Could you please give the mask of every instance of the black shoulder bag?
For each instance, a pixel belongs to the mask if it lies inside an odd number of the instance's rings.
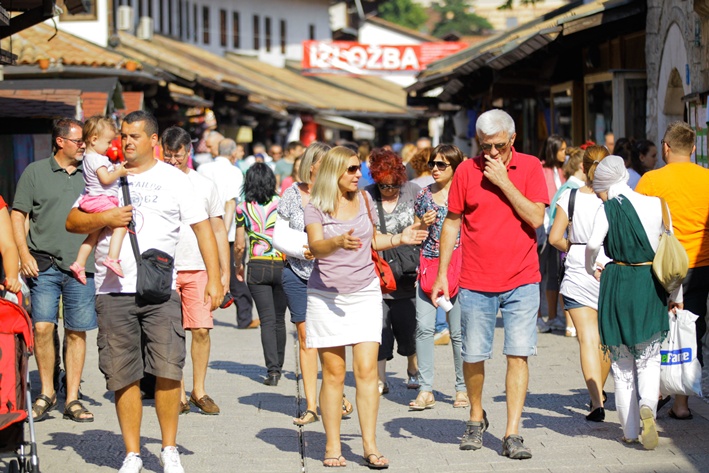
[[[417,271],[420,255],[420,247],[417,245],[401,245],[398,247],[382,251],[384,259],[391,267],[396,282],[407,278],[413,280],[417,279]],[[376,202],[378,210],[381,233],[387,233],[383,207],[378,187],[376,189]]]
[[[141,254],[135,231],[135,223],[132,219],[128,226],[128,230],[137,268],[136,294],[147,303],[158,304],[168,301],[171,297],[174,266],[174,257],[158,249],[150,249]],[[126,177],[121,177],[121,184],[124,200],[124,205],[132,205]]]
[[[565,263],[570,247],[574,244],[571,241],[572,223],[574,211],[576,194],[579,189],[575,188],[571,190],[569,199],[568,212],[567,239],[569,243],[567,251],[562,254],[561,262],[561,266],[559,269],[558,280],[559,286],[563,280],[565,272]]]

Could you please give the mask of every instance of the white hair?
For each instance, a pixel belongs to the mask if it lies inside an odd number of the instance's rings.
[[[504,111],[499,109],[493,109],[481,114],[476,121],[476,132],[478,137],[487,136],[493,136],[503,132],[507,132],[510,138],[515,132],[515,125],[514,121],[510,115]]]

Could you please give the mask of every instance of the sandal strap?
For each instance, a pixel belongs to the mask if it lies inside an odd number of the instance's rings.
[[[40,400],[44,402],[46,406],[50,406],[54,404],[56,401],[56,394],[54,395],[54,399],[50,398],[44,394],[40,394],[36,397],[35,402],[35,404]],[[36,406],[39,407],[43,407],[41,406]]]
[[[65,408],[65,412],[73,416],[74,417],[78,417],[82,414],[92,414],[79,400],[75,400],[66,404]],[[79,409],[72,409],[72,407],[79,405]]]

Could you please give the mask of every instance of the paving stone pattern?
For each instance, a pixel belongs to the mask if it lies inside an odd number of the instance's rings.
[[[460,451],[458,447],[468,409],[453,409],[454,384],[451,346],[436,347],[435,408],[420,412],[408,412],[407,405],[417,392],[405,389],[406,363],[399,355],[387,365],[391,392],[382,398],[377,431],[379,448],[390,460],[393,472],[499,472],[503,471],[546,472],[709,472],[709,404],[697,399],[691,400],[694,421],[670,420],[667,406],[659,413],[660,444],[654,452],[626,446],[619,441],[622,434],[614,408],[612,378],[606,387],[609,397],[606,423],[596,424],[585,422],[587,396],[579,364],[577,340],[556,334],[539,335],[539,355],[530,359],[530,386],[522,420],[522,435],[535,456],[531,460],[517,461],[500,456],[506,418],[504,399],[505,360],[502,354],[502,330],[499,326],[495,335],[494,359],[487,363],[484,405],[491,423],[481,451]],[[325,437],[321,421],[298,429],[291,422],[299,411],[294,327],[287,321],[290,334],[286,356],[285,376],[276,388],[263,385],[265,371],[258,330],[236,330],[233,308],[216,311],[207,391],[222,408],[219,416],[202,416],[195,410],[180,419],[178,442],[186,472],[219,472],[272,473],[326,471],[322,465]],[[115,472],[123,461],[124,449],[111,394],[107,390],[97,366],[96,332],[88,335],[88,350],[82,390],[87,407],[96,415],[96,422],[82,425],[62,419],[63,396],[50,418],[36,425],[42,472]],[[146,472],[159,472],[160,436],[153,401],[145,401],[142,430],[142,453]],[[361,439],[356,412],[342,423],[343,454],[349,463],[344,471],[363,471]],[[351,370],[347,376],[345,393],[354,402],[355,393]],[[35,395],[39,385],[33,360],[32,373]],[[191,385],[191,364],[187,361],[187,387]]]

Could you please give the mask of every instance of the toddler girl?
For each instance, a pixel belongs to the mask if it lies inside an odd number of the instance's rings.
[[[96,116],[87,119],[83,128],[83,139],[86,144],[86,150],[83,162],[83,172],[85,183],[85,191],[79,202],[79,208],[85,212],[98,213],[118,206],[119,178],[130,174],[122,163],[113,164],[105,154],[110,146],[117,132],[117,128],[112,120],[106,117]],[[70,267],[75,279],[86,285],[85,265],[90,254],[97,242],[101,229],[87,236],[80,248],[76,260]],[[108,257],[104,260],[103,264],[117,275],[123,277],[119,256],[123,240],[127,232],[126,227],[114,228],[111,238]]]

